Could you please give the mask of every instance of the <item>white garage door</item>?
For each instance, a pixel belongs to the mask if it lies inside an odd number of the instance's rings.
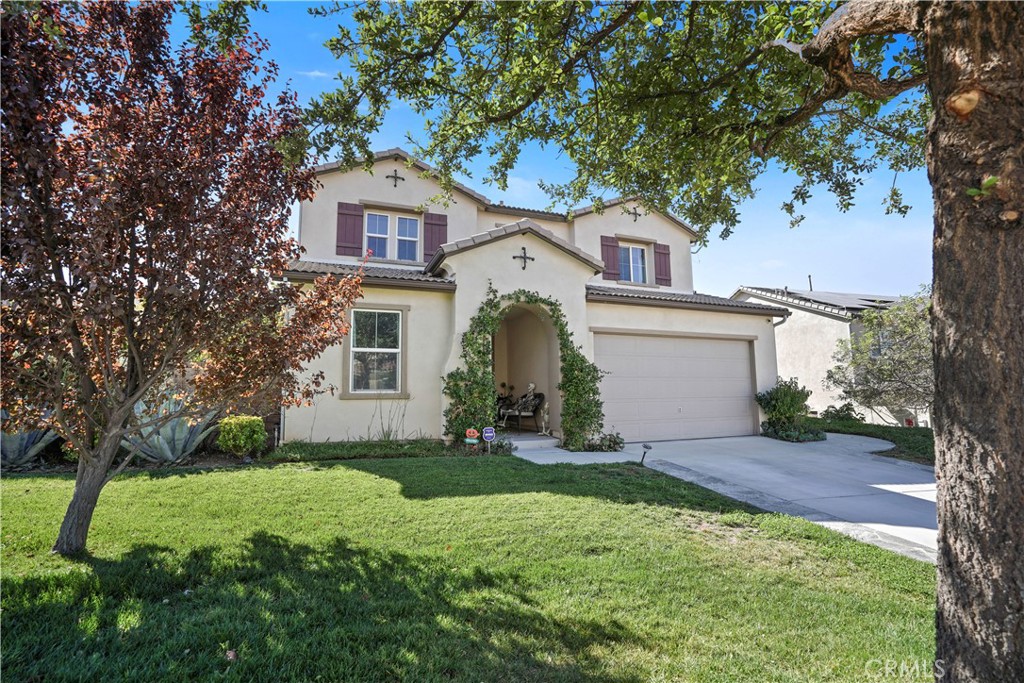
[[[628,441],[691,439],[755,434],[757,428],[749,342],[745,341],[609,334],[595,334],[595,359],[598,366],[609,373],[601,382],[606,431],[618,431]]]

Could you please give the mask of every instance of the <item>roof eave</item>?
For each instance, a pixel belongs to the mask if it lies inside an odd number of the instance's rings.
[[[741,286],[730,298],[734,298],[738,294],[742,293],[787,305],[805,311],[827,316],[848,322],[853,320],[857,312],[824,304],[803,301],[795,298],[776,295],[751,288]]]
[[[437,291],[456,291],[456,282],[444,281],[406,280],[395,278],[384,278],[363,276],[361,283],[365,286],[385,288],[430,290]],[[282,273],[282,277],[293,281],[306,282],[311,282],[324,275],[332,275],[340,277],[350,277],[355,274],[345,275],[337,273],[314,273],[303,271],[286,271]]]
[[[638,305],[719,312],[787,318],[789,312],[784,309],[762,306],[756,309],[753,308],[683,301],[614,295],[597,292],[588,292],[586,296],[587,301],[593,301],[603,303],[613,303],[629,305]]]

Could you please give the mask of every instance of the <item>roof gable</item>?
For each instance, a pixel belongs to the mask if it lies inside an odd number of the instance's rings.
[[[691,241],[695,241],[699,240],[699,236],[695,230],[685,222],[670,213],[665,213],[651,209],[647,209],[648,211],[664,218],[686,233],[690,237]],[[601,211],[630,202],[642,203],[639,197],[626,197],[624,198],[615,198],[603,203]],[[599,212],[595,204],[590,206],[572,210],[573,219]]]
[[[422,272],[433,275],[448,257],[488,244],[521,234],[531,234],[549,244],[593,269],[596,275],[604,270],[604,263],[570,243],[558,237],[530,219],[523,219],[459,240],[441,245]]]
[[[404,161],[414,168],[434,178],[439,176],[435,168],[417,159],[401,148],[392,148],[386,150],[375,152],[373,160],[374,163],[391,160],[396,161]],[[456,182],[453,186],[455,190],[467,196],[485,207],[491,205],[490,199],[463,184]],[[335,171],[347,171],[355,169],[359,166],[344,166],[339,161],[318,165],[313,168],[314,172],[318,174]]]

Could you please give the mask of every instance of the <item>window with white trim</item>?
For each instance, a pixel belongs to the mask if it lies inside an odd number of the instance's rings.
[[[367,212],[365,223],[365,249],[373,251],[372,258],[420,262],[420,240],[421,236],[420,219],[416,217],[371,212]],[[396,231],[389,230],[393,221]]]
[[[647,250],[644,246],[620,244],[619,251],[619,260],[620,280],[629,282],[642,283],[647,284],[647,267],[646,263],[647,259],[646,254]]]
[[[390,220],[389,215],[366,212],[366,250],[372,251],[372,257],[385,259],[388,258],[388,248]]]
[[[419,219],[400,216],[397,220],[397,260],[418,261],[419,231]]]
[[[402,313],[398,311],[357,309],[352,311],[352,328],[350,334],[351,349],[350,356],[350,392],[396,393],[400,391],[401,364],[402,360],[401,339]]]

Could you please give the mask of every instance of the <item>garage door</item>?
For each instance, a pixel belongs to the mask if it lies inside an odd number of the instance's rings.
[[[619,431],[627,441],[689,439],[756,434],[756,418],[749,341],[608,334],[595,334],[595,359],[598,366],[609,373],[602,381],[601,389],[604,406],[606,431]]]

